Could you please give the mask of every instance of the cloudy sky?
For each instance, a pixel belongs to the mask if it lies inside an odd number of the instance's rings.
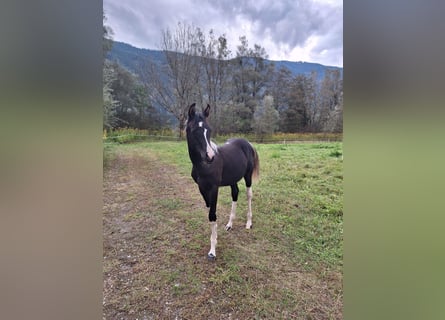
[[[105,14],[107,18],[106,24],[112,28],[114,40],[128,43],[138,48],[160,49],[160,39],[162,30],[168,29],[174,30],[179,22],[184,22],[200,28],[207,33],[212,28],[217,36],[225,33],[232,53],[236,53],[236,46],[240,44],[239,37],[245,35],[249,43],[249,47],[258,44],[265,48],[270,60],[304,61],[320,63],[326,65],[343,67],[343,0],[204,0],[103,0]]]

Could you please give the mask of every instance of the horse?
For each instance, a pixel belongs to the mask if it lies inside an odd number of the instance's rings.
[[[195,103],[189,106],[186,128],[186,134],[189,156],[192,163],[192,170],[191,175],[194,181],[198,186],[201,194],[209,211],[208,218],[211,226],[210,249],[208,256],[208,260],[216,260],[217,230],[217,221],[216,211],[219,186],[231,186],[232,205],[229,220],[225,227],[227,231],[232,230],[232,225],[236,215],[236,206],[238,198],[239,189],[237,183],[244,178],[247,191],[248,209],[247,216],[246,229],[252,228],[252,210],[251,206],[252,194],[252,179],[256,179],[259,174],[259,159],[257,151],[247,140],[239,138],[229,139],[224,145],[218,146],[210,140],[211,133],[211,129],[206,121],[210,113],[210,107],[209,103],[202,113],[196,112]]]

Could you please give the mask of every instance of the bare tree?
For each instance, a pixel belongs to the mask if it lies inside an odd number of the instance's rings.
[[[329,112],[327,121],[325,126],[325,130],[331,132],[343,132],[343,92],[340,93],[340,99],[339,97],[338,103],[334,108],[334,109]]]
[[[161,66],[159,70],[154,64],[143,66],[145,68],[144,75],[149,78],[144,80],[148,84],[151,97],[154,103],[160,106],[173,115],[179,121],[179,134],[182,138],[186,119],[186,110],[189,105],[194,102],[200,103],[202,99],[200,84],[200,66],[198,57],[199,53],[199,39],[201,32],[199,28],[185,23],[179,23],[174,31],[167,29],[162,32],[161,47],[166,59],[166,65]]]
[[[305,101],[307,117],[307,129],[312,132],[317,132],[320,130],[320,126],[317,121],[318,107],[317,109],[319,87],[317,77],[317,72],[313,71],[311,74],[306,77],[305,96]]]
[[[321,85],[317,107],[317,116],[321,131],[334,131],[340,127],[336,123],[342,120],[342,104],[343,82],[341,76],[340,71],[335,69],[327,69]]]
[[[202,81],[204,94],[209,104],[212,105],[212,113],[211,122],[216,136],[220,130],[220,106],[226,105],[229,99],[228,97],[229,59],[230,53],[225,35],[221,35],[217,39],[212,29],[209,32],[208,41],[202,33],[201,35],[200,48],[200,54],[202,58],[203,77]]]
[[[275,132],[278,127],[279,116],[278,111],[274,107],[274,100],[272,95],[266,95],[262,102],[256,110],[254,114],[254,118],[253,127],[255,132],[260,139],[260,141],[263,141],[264,137]]]

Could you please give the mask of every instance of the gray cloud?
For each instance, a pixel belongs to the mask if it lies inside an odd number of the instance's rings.
[[[205,1],[199,0],[128,0],[124,2],[119,0],[104,0],[104,10],[108,19],[107,23],[114,31],[116,40],[127,42],[138,47],[146,48],[159,49],[161,31],[167,28],[174,29],[178,22],[187,22],[207,31],[213,29],[216,34],[226,34],[233,53],[239,43],[238,38],[245,34],[250,45],[257,44],[265,47],[270,59],[298,61],[302,60],[330,65],[343,66],[343,37],[343,15],[342,2],[332,5],[320,0],[316,1],[302,0],[281,0],[275,1],[255,0],[220,1],[210,0]]]

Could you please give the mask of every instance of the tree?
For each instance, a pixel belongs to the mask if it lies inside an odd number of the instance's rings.
[[[229,134],[239,132],[241,132],[241,128],[244,126],[243,119],[238,115],[248,111],[243,103],[234,103],[233,101],[226,104],[222,110],[220,114],[220,134]]]
[[[250,70],[248,57],[250,52],[249,51],[247,37],[243,36],[239,38],[241,44],[237,46],[236,57],[233,61],[232,71],[233,85],[233,100],[240,103],[245,103],[249,98],[251,94],[248,84],[248,75]]]
[[[110,62],[106,60],[106,55],[112,46],[112,29],[105,25],[106,17],[103,13],[103,128],[107,130],[111,129],[115,124],[117,120],[116,115],[116,109],[119,104],[114,98],[112,94],[112,84],[115,79],[115,75],[114,70]]]
[[[288,103],[287,109],[282,112],[282,127],[283,131],[288,132],[298,132],[305,131],[308,121],[307,103],[308,101],[307,96],[308,80],[306,76],[302,75],[297,75],[290,83],[289,89],[286,95]]]
[[[291,89],[291,83],[293,79],[291,71],[288,68],[282,67],[281,68],[272,72],[267,80],[266,87],[266,95],[271,95],[273,98],[275,107],[279,114],[280,119],[279,124],[279,129],[284,132],[287,130],[283,127],[284,121],[286,117],[285,113],[289,106],[289,92]]]
[[[317,121],[317,108],[318,98],[319,86],[317,78],[317,74],[314,70],[310,75],[306,76],[305,93],[305,101],[307,121],[306,127],[308,131],[315,132],[319,132],[319,125]]]
[[[255,134],[259,136],[261,141],[263,140],[265,136],[274,133],[278,126],[279,116],[278,112],[274,107],[274,98],[270,95],[266,95],[260,105],[256,110],[254,114],[254,121],[253,125]]]
[[[252,94],[254,98],[261,93],[267,82],[267,80],[271,75],[273,73],[274,65],[265,63],[267,58],[268,60],[268,55],[265,49],[259,45],[255,44],[253,49],[249,50],[249,55],[251,59],[252,63],[252,68],[250,72],[250,78]]]
[[[203,85],[203,93],[207,101],[212,107],[210,120],[214,131],[214,135],[216,136],[220,130],[220,120],[221,116],[220,109],[220,105],[226,105],[229,100],[228,94],[229,64],[228,60],[230,53],[225,35],[221,35],[216,39],[213,30],[209,30],[208,41],[202,33],[200,39],[200,54],[202,63],[203,73],[202,81]]]
[[[150,102],[148,94],[145,86],[137,82],[133,89],[133,93],[132,95],[134,103],[134,113],[135,117],[134,122],[135,127],[141,129],[160,129],[162,126],[162,122],[163,122],[159,113],[152,105]]]
[[[105,25],[105,23],[107,19],[105,15],[105,13],[103,13],[103,41],[102,39],[103,47],[103,61],[105,61],[107,53],[111,50],[113,43],[112,39],[113,31],[110,26]]]
[[[113,67],[115,74],[115,78],[111,85],[112,93],[115,100],[119,102],[115,112],[117,120],[116,119],[114,127],[129,127],[143,129],[154,129],[160,127],[160,121],[158,113],[150,103],[147,90],[137,77],[129,71],[121,66],[117,63],[113,63]]]
[[[334,107],[334,109],[329,112],[328,119],[325,126],[325,130],[329,132],[343,132],[343,92],[341,92],[338,100],[338,104]]]
[[[243,36],[239,38],[241,43],[237,48],[236,57],[233,61],[233,71],[232,75],[233,91],[232,97],[235,102],[244,106],[243,111],[239,113],[244,125],[240,128],[242,132],[246,132],[250,131],[252,127],[253,115],[263,96],[265,88],[266,80],[270,74],[271,70],[273,69],[273,65],[269,65],[264,62],[268,57],[265,49],[259,45],[255,44],[253,49],[249,48],[247,38]]]
[[[325,75],[322,81],[319,96],[316,113],[320,131],[329,131],[342,130],[342,123],[343,97],[343,81],[339,70],[335,69],[326,69]]]
[[[173,32],[168,28],[162,32],[161,48],[165,56],[167,63],[159,69],[154,64],[146,66],[145,77],[145,81],[148,85],[150,89],[151,99],[158,105],[173,115],[179,123],[179,134],[182,138],[185,125],[187,110],[188,106],[193,102],[202,103],[202,94],[200,86],[200,66],[198,58],[199,48],[199,38],[201,31],[197,28],[191,25],[179,23],[177,27]]]
[[[112,96],[113,91],[111,87],[114,80],[116,79],[114,71],[110,63],[105,61],[103,69],[103,127],[105,130],[109,130],[113,128],[117,123],[116,110],[119,105],[118,101],[114,99],[113,94]]]
[[[116,123],[116,127],[133,127],[133,124],[130,118],[134,105],[132,97],[132,91],[135,85],[135,78],[130,72],[119,65],[118,63],[114,62],[113,67],[116,76],[112,84],[112,93],[115,100],[119,101],[119,105],[116,109],[116,115],[117,119]]]
[[[277,70],[272,72],[267,80],[267,94],[272,95],[274,99],[274,102],[278,110],[286,109],[288,105],[288,95],[291,85],[293,79],[292,72],[288,68],[282,67]]]

